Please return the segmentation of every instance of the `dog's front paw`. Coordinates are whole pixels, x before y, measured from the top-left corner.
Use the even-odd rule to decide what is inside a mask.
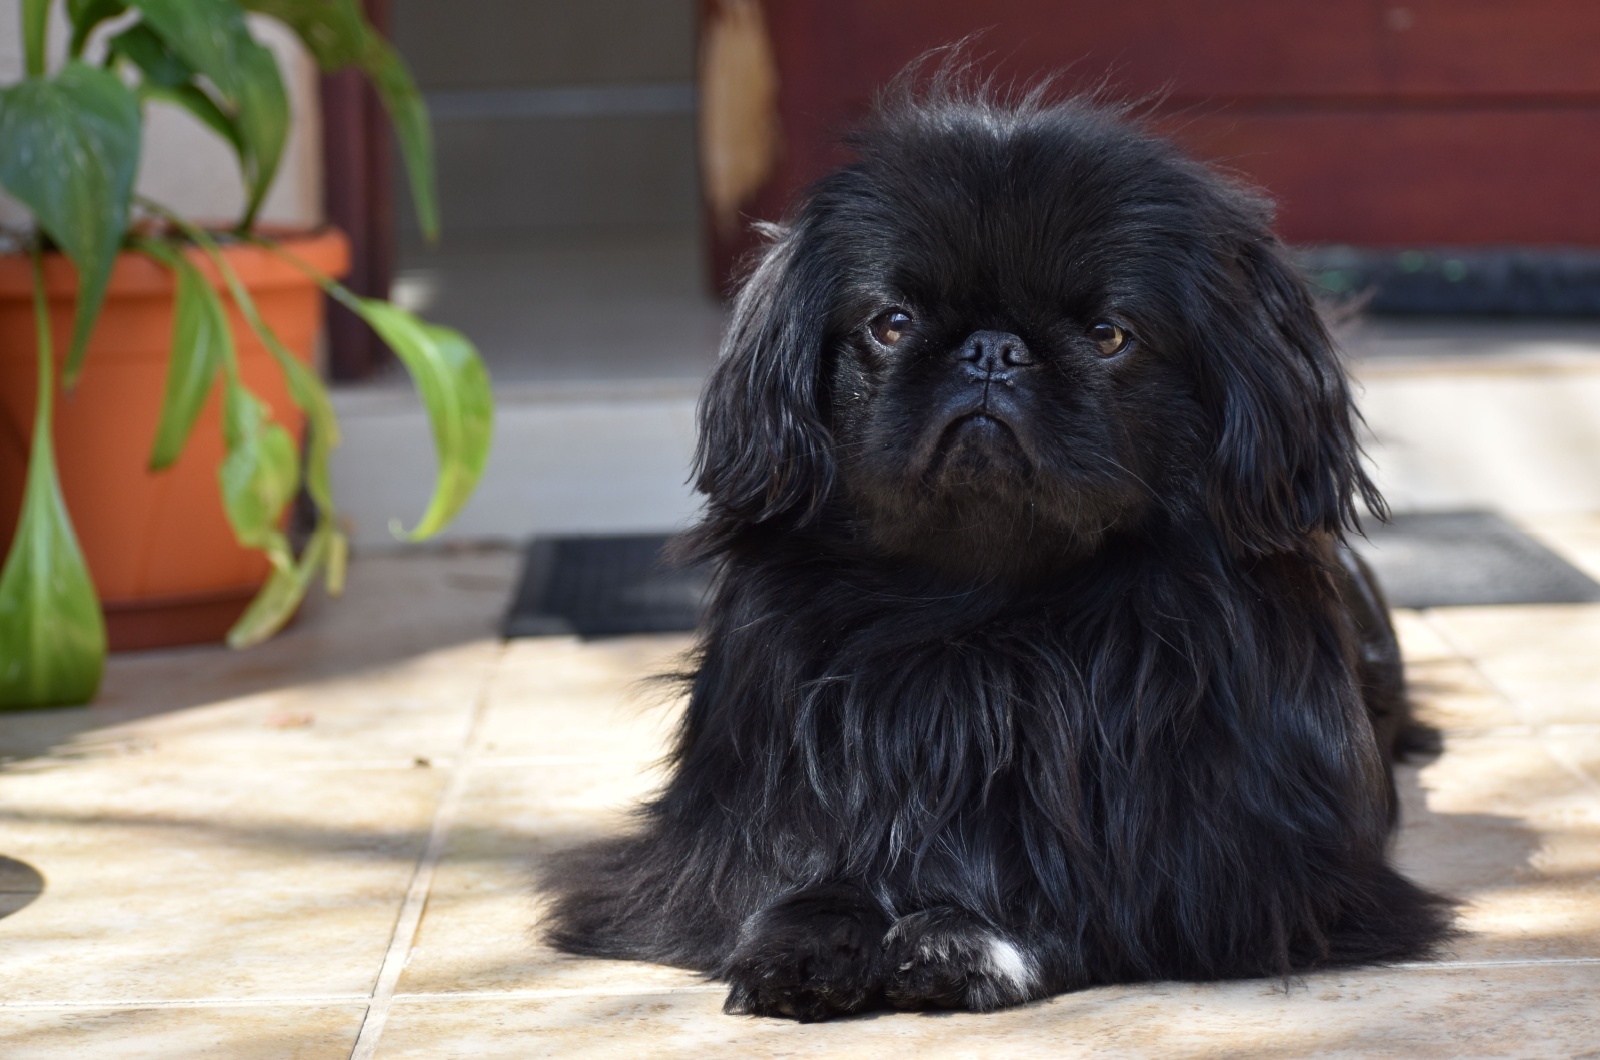
[[[940,907],[907,915],[894,923],[884,939],[885,997],[894,1007],[904,1009],[949,1008],[988,1012],[1039,997],[1040,976],[1034,960],[1017,944],[969,913],[954,907]]]
[[[786,1017],[807,1023],[858,1012],[880,1002],[881,987],[877,961],[888,920],[877,907],[852,890],[821,888],[797,894],[752,917],[742,930],[740,940],[723,971],[731,986],[724,1008],[726,1013]]]

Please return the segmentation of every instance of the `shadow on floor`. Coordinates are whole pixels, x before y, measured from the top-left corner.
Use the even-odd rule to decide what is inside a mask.
[[[38,870],[28,863],[0,854],[0,919],[10,916],[29,905],[41,895],[45,887],[45,878]]]

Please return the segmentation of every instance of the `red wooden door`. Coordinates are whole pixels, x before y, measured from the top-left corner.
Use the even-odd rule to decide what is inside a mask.
[[[1600,245],[1600,1],[1580,0],[983,0],[763,0],[777,71],[781,145],[772,177],[743,207],[749,217],[776,218],[804,185],[843,159],[836,134],[866,111],[873,91],[921,51],[979,33],[971,48],[982,66],[1022,80],[1057,71],[1065,87],[1107,83],[1118,97],[1162,96],[1155,119],[1198,156],[1221,162],[1267,189],[1280,203],[1280,230],[1289,241],[1388,247],[1419,245]],[[751,237],[713,233],[715,265],[722,276]],[[728,0],[706,0],[710,18]]]

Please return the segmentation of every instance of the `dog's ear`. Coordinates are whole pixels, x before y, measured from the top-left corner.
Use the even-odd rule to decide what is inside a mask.
[[[1384,502],[1362,466],[1356,427],[1359,419],[1333,343],[1304,282],[1277,239],[1265,236],[1238,241],[1233,266],[1225,271],[1231,290],[1223,290],[1206,336],[1202,377],[1213,381],[1214,447],[1211,458],[1208,506],[1238,552],[1255,555],[1303,548],[1309,534],[1360,529],[1354,500],[1357,495],[1377,517],[1387,517]]]
[[[695,485],[708,499],[707,530],[720,537],[740,527],[781,520],[792,526],[810,521],[832,489],[834,473],[830,436],[820,410],[821,360],[834,278],[803,217],[794,227],[765,232],[773,240],[738,295],[718,363],[709,380],[699,408],[699,438],[695,460]]]

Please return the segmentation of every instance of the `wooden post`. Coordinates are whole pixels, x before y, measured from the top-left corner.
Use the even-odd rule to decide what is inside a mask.
[[[322,132],[324,156],[324,207],[327,220],[349,236],[352,253],[350,273],[343,283],[359,295],[387,298],[394,268],[394,228],[390,131],[381,102],[359,71],[347,70],[321,77]],[[391,356],[367,325],[344,307],[330,303],[327,328],[329,340],[328,373],[333,380],[355,380],[369,376],[389,361]],[[379,32],[388,32],[390,0],[363,0],[367,15]]]

